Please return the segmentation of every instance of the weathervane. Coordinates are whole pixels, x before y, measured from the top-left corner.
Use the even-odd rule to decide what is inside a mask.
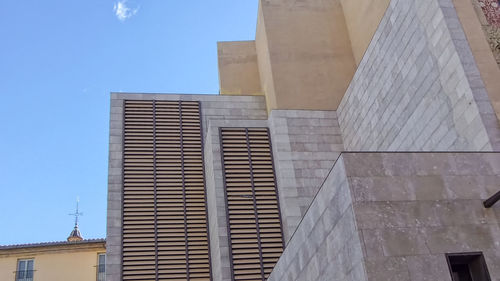
[[[81,216],[84,214],[79,212],[79,197],[77,197],[76,208],[76,212],[74,213],[68,214],[75,217],[75,227],[78,227],[78,220],[79,216]]]
[[[78,220],[79,216],[81,216],[84,214],[79,212],[79,199],[77,196],[76,209],[75,213],[69,214],[70,215],[75,217],[75,225],[73,230],[70,235],[67,239],[67,241],[71,242],[75,242],[82,241],[83,239],[80,232],[78,228]]]

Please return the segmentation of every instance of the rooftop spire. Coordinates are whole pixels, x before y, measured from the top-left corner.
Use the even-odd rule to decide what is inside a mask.
[[[67,241],[71,242],[82,241],[83,239],[79,230],[78,225],[78,220],[79,216],[81,216],[84,214],[79,212],[79,198],[77,198],[76,206],[76,210],[75,213],[69,214],[75,217],[75,224],[74,228],[67,239]]]

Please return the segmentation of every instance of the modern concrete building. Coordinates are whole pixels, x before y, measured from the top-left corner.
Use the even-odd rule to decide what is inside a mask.
[[[499,47],[500,7],[495,0],[260,0],[255,41],[218,43],[220,95],[200,95],[111,93],[107,250],[107,280],[306,280],[412,280],[500,280],[500,204],[494,204],[500,194],[500,87]]]

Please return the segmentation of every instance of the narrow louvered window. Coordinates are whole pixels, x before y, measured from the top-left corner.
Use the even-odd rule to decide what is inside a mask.
[[[207,219],[204,180],[200,106],[198,102],[173,101],[137,101],[125,100],[124,149],[123,264],[123,280],[210,280],[210,270]]]
[[[225,186],[227,202],[228,219],[233,279],[238,280],[263,280],[267,279],[275,264],[283,251],[283,242],[278,197],[276,186],[269,133],[267,128],[222,128],[220,132],[223,155],[223,165]]]

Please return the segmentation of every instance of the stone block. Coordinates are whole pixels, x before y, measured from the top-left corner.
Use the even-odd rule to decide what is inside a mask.
[[[486,250],[492,247],[492,245],[496,245],[497,238],[500,235],[498,225],[494,226],[486,225],[475,225],[474,227],[466,226],[468,227],[455,226],[426,228],[423,233],[425,236],[425,242],[431,252],[435,254],[442,253],[467,252]]]
[[[420,229],[414,228],[387,228],[385,229],[378,229],[375,233],[381,245],[384,252],[385,256],[394,256],[411,255],[428,254],[429,250],[427,247],[426,242],[424,238]]]
[[[366,269],[368,280],[406,281],[411,281],[410,275],[408,269],[408,265],[406,257],[378,257],[376,258],[370,258],[366,259]]]
[[[410,280],[429,281],[440,280],[447,281],[451,281],[451,277],[445,255],[419,255],[413,256],[406,257],[408,269],[410,276]]]

